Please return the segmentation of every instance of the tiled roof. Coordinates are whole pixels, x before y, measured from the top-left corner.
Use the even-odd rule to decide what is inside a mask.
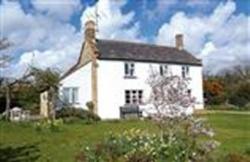
[[[160,46],[150,44],[136,43],[122,41],[106,40],[97,40],[97,48],[99,51],[99,56],[98,58],[102,60],[116,60],[135,61],[154,62],[171,63],[180,64],[201,65],[201,61],[185,50],[180,50],[174,47]]]
[[[148,62],[171,63],[176,64],[195,65],[200,66],[202,65],[201,60],[195,58],[192,54],[185,50],[180,50],[174,47],[161,46],[150,44],[138,43],[121,41],[111,40],[105,40],[99,39],[98,38],[97,43],[98,55],[99,53],[98,59],[103,60],[111,60],[134,61]],[[78,62],[67,71],[61,78],[62,79],[66,77],[75,71],[83,66],[84,65],[81,65],[79,59]]]

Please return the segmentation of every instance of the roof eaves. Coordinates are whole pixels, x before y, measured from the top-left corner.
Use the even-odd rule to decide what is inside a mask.
[[[197,63],[180,62],[174,61],[161,61],[151,60],[135,59],[119,58],[106,58],[100,57],[97,59],[102,60],[117,61],[127,61],[136,62],[151,63],[165,63],[170,64],[185,65],[201,66],[202,66],[202,62],[199,60],[198,59]]]

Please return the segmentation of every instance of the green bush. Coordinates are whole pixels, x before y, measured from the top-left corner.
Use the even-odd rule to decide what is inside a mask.
[[[230,103],[240,107],[245,107],[250,101],[250,84],[249,82],[245,82],[243,83],[239,83],[241,84],[237,85],[233,92],[229,95],[229,101]]]
[[[41,120],[37,122],[34,124],[35,130],[41,132],[39,131],[44,131],[49,130],[53,132],[57,132],[60,131],[60,128],[63,124],[63,120],[61,119],[54,120],[44,119],[46,120]]]
[[[248,103],[243,107],[241,109],[246,111],[250,111],[250,102]]]
[[[66,122],[72,122],[78,120],[83,120],[87,122],[92,122],[101,120],[99,119],[101,118],[97,115],[87,110],[82,109],[78,108],[67,107],[63,108],[56,112],[56,118],[61,118]]]
[[[94,103],[91,101],[90,101],[86,103],[86,106],[90,112],[94,113]]]
[[[219,104],[221,105],[209,105],[205,107],[207,110],[236,110],[239,108],[237,106],[231,105]]]
[[[229,110],[234,111],[250,111],[250,105],[249,103],[244,106],[238,106],[229,104],[215,105],[209,105],[205,107],[205,109],[210,110],[226,110],[231,111]]]
[[[244,107],[249,101],[247,99],[237,95],[238,94],[233,94],[235,95],[230,96],[229,100],[231,104],[233,104],[240,107]]]
[[[6,116],[4,114],[0,114],[0,121],[6,121]]]

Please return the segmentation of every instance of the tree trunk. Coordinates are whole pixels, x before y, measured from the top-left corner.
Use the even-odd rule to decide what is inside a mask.
[[[6,106],[5,110],[6,114],[6,119],[8,120],[9,119],[10,111],[11,97],[10,93],[11,94],[10,90],[11,92],[10,87],[8,84],[6,87]]]

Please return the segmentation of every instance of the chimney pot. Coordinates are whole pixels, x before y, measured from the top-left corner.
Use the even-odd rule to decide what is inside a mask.
[[[85,41],[87,41],[94,42],[95,40],[95,22],[92,20],[88,20],[85,24]]]
[[[176,48],[180,50],[183,50],[184,48],[183,39],[183,35],[182,34],[178,34],[175,36],[176,42]]]

